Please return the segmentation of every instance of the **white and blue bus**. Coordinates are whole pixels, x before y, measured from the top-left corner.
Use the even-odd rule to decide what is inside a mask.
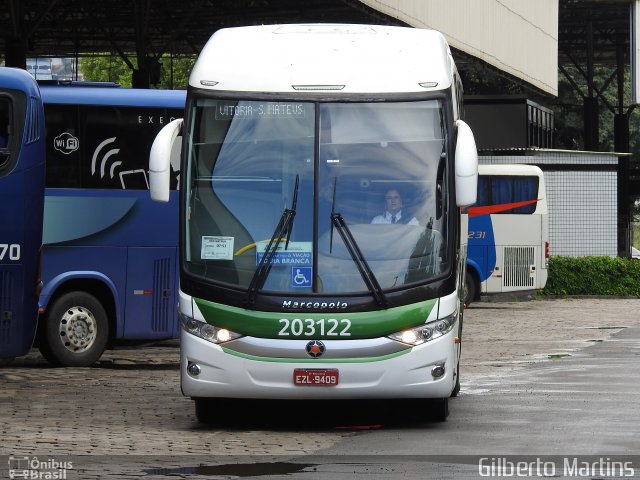
[[[523,291],[533,291],[543,289],[546,284],[548,273],[549,246],[548,209],[543,171],[537,166],[518,164],[501,164],[497,165],[479,165],[478,196],[476,204],[468,209],[468,252],[466,278],[467,292],[465,300],[466,305],[480,298],[480,294],[490,294]]]
[[[85,366],[94,363],[108,346],[123,340],[152,340],[178,337],[177,314],[177,234],[174,225],[178,217],[177,197],[179,150],[176,150],[169,203],[165,205],[150,201],[148,187],[148,158],[151,145],[158,131],[174,118],[183,116],[186,91],[139,90],[82,84],[41,87],[47,131],[46,158],[46,193],[44,218],[42,275],[44,286],[40,299],[40,315],[37,344],[44,356],[52,363],[65,366]]]
[[[26,354],[32,346],[36,329],[38,300],[41,285],[39,273],[40,255],[42,240],[42,218],[43,212],[45,159],[44,154],[44,120],[42,103],[38,86],[33,78],[24,70],[0,67],[0,363],[5,363],[18,356]]]
[[[293,399],[419,398],[432,400],[432,414],[444,421],[448,413],[448,398],[458,392],[463,289],[467,234],[459,209],[476,201],[477,155],[472,132],[461,119],[462,86],[448,46],[442,34],[431,30],[361,25],[279,25],[222,29],[214,34],[204,48],[190,76],[185,120],[173,121],[160,132],[152,148],[150,160],[151,194],[156,200],[170,200],[170,153],[177,136],[183,134],[179,230],[180,250],[181,390],[195,401],[197,420],[208,424],[226,413],[217,400],[242,398]],[[397,203],[402,195],[401,221],[375,221],[385,207],[386,196]]]

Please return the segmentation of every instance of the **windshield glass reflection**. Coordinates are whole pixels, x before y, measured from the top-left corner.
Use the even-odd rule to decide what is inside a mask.
[[[370,292],[383,299],[381,291],[430,280],[445,272],[449,261],[446,245],[446,154],[442,123],[442,104],[438,101],[379,103],[338,103],[235,101],[197,98],[187,137],[188,161],[184,181],[187,200],[184,251],[186,272],[215,282],[250,290],[293,294]],[[284,228],[277,228],[284,214],[295,206],[295,221],[288,219]],[[255,272],[267,251],[268,260],[257,277]],[[344,245],[345,231],[354,239],[351,246]],[[341,223],[332,223],[332,214],[340,214]]]

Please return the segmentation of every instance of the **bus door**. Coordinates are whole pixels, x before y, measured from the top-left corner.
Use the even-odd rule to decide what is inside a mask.
[[[175,314],[177,307],[177,284],[176,263],[177,247],[128,247],[128,252],[125,309],[125,318],[124,337],[129,339],[142,338],[146,339],[159,338],[167,338],[177,335],[177,322],[175,322]]]

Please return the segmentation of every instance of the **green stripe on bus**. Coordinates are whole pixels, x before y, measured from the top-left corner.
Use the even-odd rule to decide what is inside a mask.
[[[223,351],[228,354],[254,361],[280,363],[294,363],[317,364],[327,364],[364,363],[370,363],[383,361],[401,356],[410,352],[412,348],[408,348],[399,352],[376,357],[342,358],[331,359],[321,358],[292,358],[270,357],[263,357],[242,353],[222,347]]]
[[[338,339],[342,340],[376,338],[384,336],[423,324],[437,303],[437,298],[408,305],[381,310],[362,312],[334,312],[316,313],[288,311],[276,312],[255,311],[216,303],[194,298],[194,301],[207,322],[217,327],[224,328],[241,334],[260,338],[299,339],[311,338],[316,339]]]

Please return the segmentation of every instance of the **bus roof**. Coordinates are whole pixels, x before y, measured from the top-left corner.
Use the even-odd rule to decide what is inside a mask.
[[[214,33],[203,49],[192,71],[189,82],[192,87],[226,91],[268,92],[363,93],[403,93],[442,90],[450,87],[455,68],[448,45],[442,34],[433,30],[388,26],[333,24],[292,24],[282,25],[251,26],[222,29]]]
[[[87,105],[129,106],[150,107],[184,108],[186,99],[186,91],[180,90],[134,89],[76,86],[62,85],[58,86],[42,85],[40,89],[44,103]]]
[[[39,93],[38,85],[31,75],[26,70],[7,67],[0,67],[0,86],[4,89],[9,89],[18,90],[27,93],[31,96],[38,97]]]

